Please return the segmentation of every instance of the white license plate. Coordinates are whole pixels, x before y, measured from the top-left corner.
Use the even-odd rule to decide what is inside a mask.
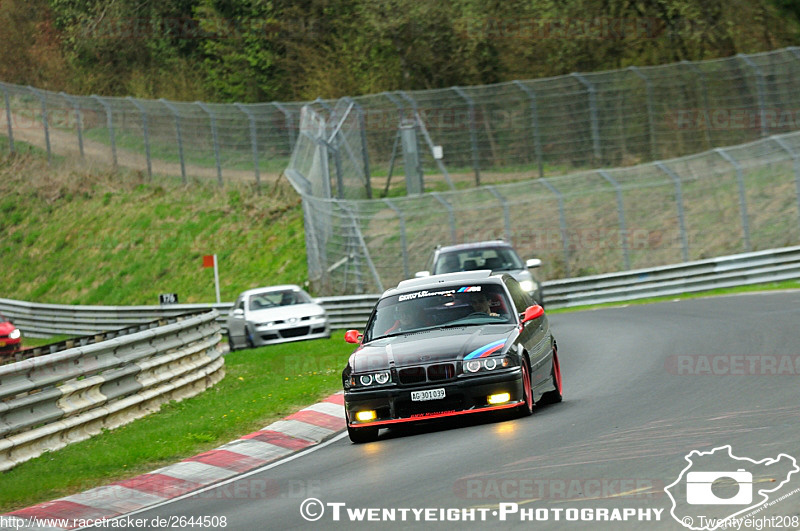
[[[411,391],[411,401],[423,401],[441,399],[445,397],[445,388],[438,388],[440,389],[435,389],[420,391]]]

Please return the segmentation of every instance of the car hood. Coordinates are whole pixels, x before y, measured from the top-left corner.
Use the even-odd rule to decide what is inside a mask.
[[[10,322],[0,322],[0,335],[6,336],[10,334],[16,327]]]
[[[284,320],[305,317],[311,315],[316,315],[324,313],[324,309],[320,305],[313,303],[299,304],[261,309],[247,312],[247,320],[255,322],[262,322]]]
[[[465,356],[477,357],[485,349],[498,348],[493,352],[499,354],[508,350],[517,334],[517,327],[512,324],[493,324],[489,325],[449,328],[417,332],[379,339],[361,347],[351,355],[350,364],[354,372],[361,372],[388,369],[390,358],[398,368],[439,362],[463,360]]]

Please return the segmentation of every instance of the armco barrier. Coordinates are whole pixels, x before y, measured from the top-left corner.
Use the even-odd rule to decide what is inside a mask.
[[[609,302],[616,302],[660,296],[800,278],[800,246],[796,246],[720,257],[651,268],[569,279],[543,282],[547,309],[553,309]],[[192,311],[218,310],[217,320],[224,328],[224,319],[233,303],[209,304],[182,304],[159,306],[76,306],[33,303],[8,299],[0,299],[0,311],[13,321],[25,334],[32,337],[62,334],[73,335],[88,335],[131,326],[165,317],[170,317]],[[332,329],[363,328],[379,296],[379,294],[326,297],[316,299],[326,309]]]
[[[563,280],[545,282],[545,299],[548,308],[560,308],[672,295],[716,289],[796,279],[800,278],[800,246],[796,246],[720,257],[665,266]]]
[[[224,362],[218,311],[173,318],[171,323],[106,340],[0,366],[0,470],[7,470],[21,462],[99,433],[103,429],[112,429],[158,409],[163,403],[196,395],[219,381],[224,375]]]

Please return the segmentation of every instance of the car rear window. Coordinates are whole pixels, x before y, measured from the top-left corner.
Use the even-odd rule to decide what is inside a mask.
[[[440,253],[434,266],[434,274],[439,274],[464,271],[487,269],[495,271],[504,271],[524,269],[524,264],[515,251],[511,248],[495,247],[490,247]]]

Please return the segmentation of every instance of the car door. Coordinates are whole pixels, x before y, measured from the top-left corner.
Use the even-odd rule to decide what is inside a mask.
[[[547,381],[550,375],[551,364],[549,333],[549,325],[547,317],[544,313],[541,317],[525,323],[520,334],[520,340],[530,357],[532,381],[534,388],[541,383]],[[512,276],[504,276],[504,281],[510,293],[518,314],[523,314],[528,307],[536,304],[530,296]]]

